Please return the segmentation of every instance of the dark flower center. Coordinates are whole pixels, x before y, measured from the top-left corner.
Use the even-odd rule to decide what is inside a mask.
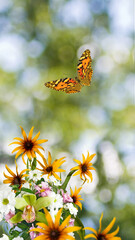
[[[84,174],[87,170],[87,166],[84,164],[82,164],[81,169],[82,167],[82,171]]]
[[[50,166],[46,168],[47,173],[48,172],[51,172],[53,168],[51,167],[53,166]]]
[[[50,236],[51,240],[58,240],[59,236],[60,236],[60,232],[57,230],[53,230],[50,232]]]
[[[33,146],[33,142],[28,140],[24,142],[24,146],[25,150],[32,150]]]
[[[99,234],[97,238],[99,240],[106,240],[105,236],[101,234]]]
[[[21,178],[19,176],[15,176],[17,177],[14,177],[14,179],[12,183],[14,185],[19,185],[20,187],[21,183]]]
[[[72,198],[74,203],[76,203],[76,197],[74,195]]]

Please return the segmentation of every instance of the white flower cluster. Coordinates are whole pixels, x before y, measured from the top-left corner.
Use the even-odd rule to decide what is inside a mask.
[[[28,177],[30,181],[31,179],[33,182],[37,181],[41,179],[41,172],[40,171],[35,169],[36,170],[33,170],[29,171],[29,177]]]
[[[74,207],[72,203],[69,203],[65,204],[64,208],[67,209],[69,209],[70,214],[74,215],[74,217],[76,217],[78,212],[78,209],[75,207]]]
[[[77,216],[78,210],[73,204],[72,202],[73,202],[72,200],[67,193],[65,194],[60,191],[58,192],[57,193],[52,190],[52,187],[50,193],[48,193],[48,196],[53,198],[51,199],[53,199],[50,206],[48,208],[50,212],[51,216],[54,222],[57,212],[58,212],[60,208],[64,208],[65,210],[69,210],[70,214],[74,216],[75,217]],[[60,181],[58,180],[53,176],[48,177],[47,175],[43,175],[43,178],[46,183],[50,185],[53,185],[57,187],[60,187],[61,185]],[[34,170],[29,173],[29,179],[33,179],[35,182],[41,179],[41,174],[38,170]],[[43,190],[42,188],[41,192]],[[69,198],[69,203],[68,201]],[[68,195],[68,197],[66,196]]]
[[[32,191],[36,196],[37,201],[40,197],[50,197],[52,200],[47,207],[49,211],[53,221],[55,221],[56,216],[60,208],[63,208],[63,214],[65,211],[66,215],[71,214],[71,220],[69,224],[72,224],[69,226],[74,226],[74,218],[76,217],[78,210],[78,208],[74,206],[73,201],[69,193],[65,191],[61,188],[62,184],[62,183],[53,176],[48,177],[47,175],[43,175],[41,178],[41,172],[37,170],[31,170],[28,177],[27,178],[28,181],[23,184],[23,189],[17,194],[13,191],[11,187],[3,186],[0,187],[0,221],[4,220],[3,219],[13,227],[13,225],[15,226],[10,220],[14,215],[15,217],[16,211],[15,204],[17,203],[17,199],[19,198],[23,198],[24,194],[29,193],[28,189]],[[27,220],[28,217],[27,210],[26,206],[22,213],[22,217],[24,214]],[[3,235],[0,239],[5,240],[9,240],[8,236],[4,234]],[[23,240],[23,238],[19,236],[15,238],[12,239],[15,240]],[[33,210],[31,210],[31,214],[35,214],[34,207],[33,206]],[[35,215],[34,215],[33,220],[31,222],[33,225],[35,220]],[[64,216],[65,215],[61,215],[61,219],[63,220]],[[31,240],[34,240],[34,238],[30,236]],[[71,234],[69,235],[74,236],[72,232]],[[24,217],[22,218],[26,221]]]
[[[9,240],[9,237],[5,234],[3,234],[3,235],[0,239],[3,240]],[[15,238],[12,239],[15,240],[23,240],[23,238],[19,236]]]
[[[74,208],[73,202],[72,204],[73,201],[69,194],[68,193],[64,193],[64,192],[62,189],[61,191],[57,189],[57,193],[52,190],[52,186],[51,189],[49,193],[48,192],[48,196],[52,198],[52,200],[51,204],[48,208],[50,212],[51,216],[54,222],[57,212],[58,212],[60,208],[64,208],[65,210],[69,210],[69,213],[75,217],[76,217],[78,210],[75,206]],[[49,178],[49,180],[47,175],[44,175],[43,177],[45,182],[49,185],[51,186],[53,185],[57,187],[60,187],[61,185],[60,181],[55,178],[54,176],[50,176]],[[43,189],[40,190],[43,191]],[[47,190],[47,185],[46,188]],[[43,184],[42,185],[43,187]]]
[[[11,188],[7,186],[0,186],[0,219],[4,214],[8,214],[10,211],[14,212],[15,210],[15,193],[11,191]]]

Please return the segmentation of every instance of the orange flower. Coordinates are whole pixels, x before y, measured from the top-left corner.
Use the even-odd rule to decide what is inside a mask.
[[[24,179],[21,179],[29,175],[25,174],[22,174],[25,172],[29,170],[30,169],[25,169],[20,172],[20,175],[18,172],[18,167],[16,162],[15,160],[16,168],[16,174],[12,172],[12,171],[6,164],[5,166],[7,170],[12,176],[7,176],[4,172],[3,175],[8,179],[3,180],[3,183],[8,184],[10,184],[10,186],[16,185],[18,184],[19,185],[19,189],[21,189],[22,185],[26,182]]]
[[[61,180],[59,176],[55,173],[58,172],[63,172],[66,170],[60,169],[58,168],[66,161],[62,159],[66,158],[64,157],[63,157],[59,159],[53,161],[55,162],[51,163],[52,160],[50,151],[49,153],[48,151],[48,165],[46,160],[44,156],[43,158],[44,166],[38,159],[37,161],[40,165],[42,168],[43,169],[36,168],[39,170],[43,172],[42,176],[46,174],[48,174],[48,179],[52,174],[56,179]]]
[[[83,187],[81,187],[77,189],[75,185],[75,190],[73,194],[73,191],[70,187],[71,194],[70,195],[73,200],[74,203],[79,206],[82,211],[82,203],[79,201],[84,199],[81,198],[81,195],[78,195],[80,191],[82,188]]]
[[[80,165],[77,166],[72,168],[71,170],[79,170],[72,175],[75,176],[79,174],[80,174],[80,177],[85,183],[86,179],[88,183],[90,181],[86,178],[86,174],[91,180],[92,181],[93,179],[92,174],[90,170],[95,170],[94,166],[93,168],[92,165],[91,161],[96,154],[89,155],[89,151],[86,160],[84,154],[82,154],[83,159],[83,163],[80,163],[82,162],[76,159],[73,160]],[[84,180],[83,178],[84,176]]]
[[[42,158],[43,156],[39,150],[40,149],[44,150],[45,149],[38,144],[40,144],[45,142],[49,140],[44,139],[40,140],[37,140],[40,134],[40,132],[38,132],[38,133],[32,140],[32,136],[34,127],[32,127],[29,133],[28,138],[23,128],[20,126],[22,133],[24,139],[17,137],[13,139],[16,139],[17,141],[15,141],[8,145],[15,144],[21,145],[17,147],[11,152],[13,153],[17,151],[17,153],[15,157],[16,158],[20,155],[22,154],[22,158],[24,163],[26,164],[25,159],[24,161],[24,157],[27,153],[27,156],[29,159],[34,158],[36,157],[35,153],[38,153]],[[20,142],[17,142],[18,140]]]
[[[110,233],[107,233],[110,231],[114,224],[116,220],[116,218],[114,217],[110,224],[101,232],[101,224],[103,216],[103,212],[99,221],[100,226],[98,231],[97,231],[94,229],[90,227],[87,227],[83,229],[87,229],[93,232],[92,234],[89,234],[85,236],[85,239],[89,238],[93,238],[97,240],[121,240],[121,238],[116,236],[119,231],[119,227],[117,227],[117,228],[114,232]]]
[[[63,221],[61,225],[59,224],[62,211],[62,209],[59,210],[56,216],[55,221],[54,223],[52,219],[52,218],[49,212],[44,208],[45,213],[45,217],[47,221],[48,224],[42,223],[37,223],[38,226],[42,228],[35,228],[30,230],[30,232],[33,231],[38,232],[44,234],[35,238],[35,240],[63,240],[65,239],[74,240],[76,239],[67,233],[69,233],[80,230],[82,228],[80,227],[75,226],[71,227],[68,227],[69,223],[69,221],[71,217],[70,215]]]

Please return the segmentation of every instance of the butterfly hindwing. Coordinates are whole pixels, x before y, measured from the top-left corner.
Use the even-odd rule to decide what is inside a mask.
[[[85,85],[89,86],[90,84],[93,72],[92,67],[91,69],[91,64],[92,60],[90,54],[90,50],[86,49],[88,50],[85,50],[79,60],[78,66],[77,67],[78,75],[78,79],[79,79],[81,84],[84,85]]]
[[[65,79],[60,79],[53,81],[45,83],[45,85],[46,87],[54,89],[58,91],[63,91],[67,93],[73,93],[80,92],[80,91],[82,87],[77,78],[74,79],[70,78],[63,78]]]
[[[73,93],[80,92],[83,85],[89,86],[91,81],[93,71],[91,67],[91,64],[92,60],[90,54],[90,50],[86,49],[88,50],[85,50],[79,60],[78,66],[77,67],[78,77],[72,78],[66,78],[60,79],[53,81],[52,81],[45,83],[45,86],[49,88],[55,89],[57,91],[63,91],[67,93]]]

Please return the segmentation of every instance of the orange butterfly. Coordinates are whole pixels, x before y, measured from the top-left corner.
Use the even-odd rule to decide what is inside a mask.
[[[45,83],[45,85],[46,87],[54,89],[58,91],[63,91],[67,93],[73,93],[80,92],[83,85],[84,86],[90,86],[92,76],[93,72],[92,67],[91,69],[91,64],[92,60],[90,54],[90,50],[86,49],[88,50],[85,50],[79,60],[78,66],[77,67],[78,77],[72,78],[68,78],[60,79],[53,81],[52,81]]]

